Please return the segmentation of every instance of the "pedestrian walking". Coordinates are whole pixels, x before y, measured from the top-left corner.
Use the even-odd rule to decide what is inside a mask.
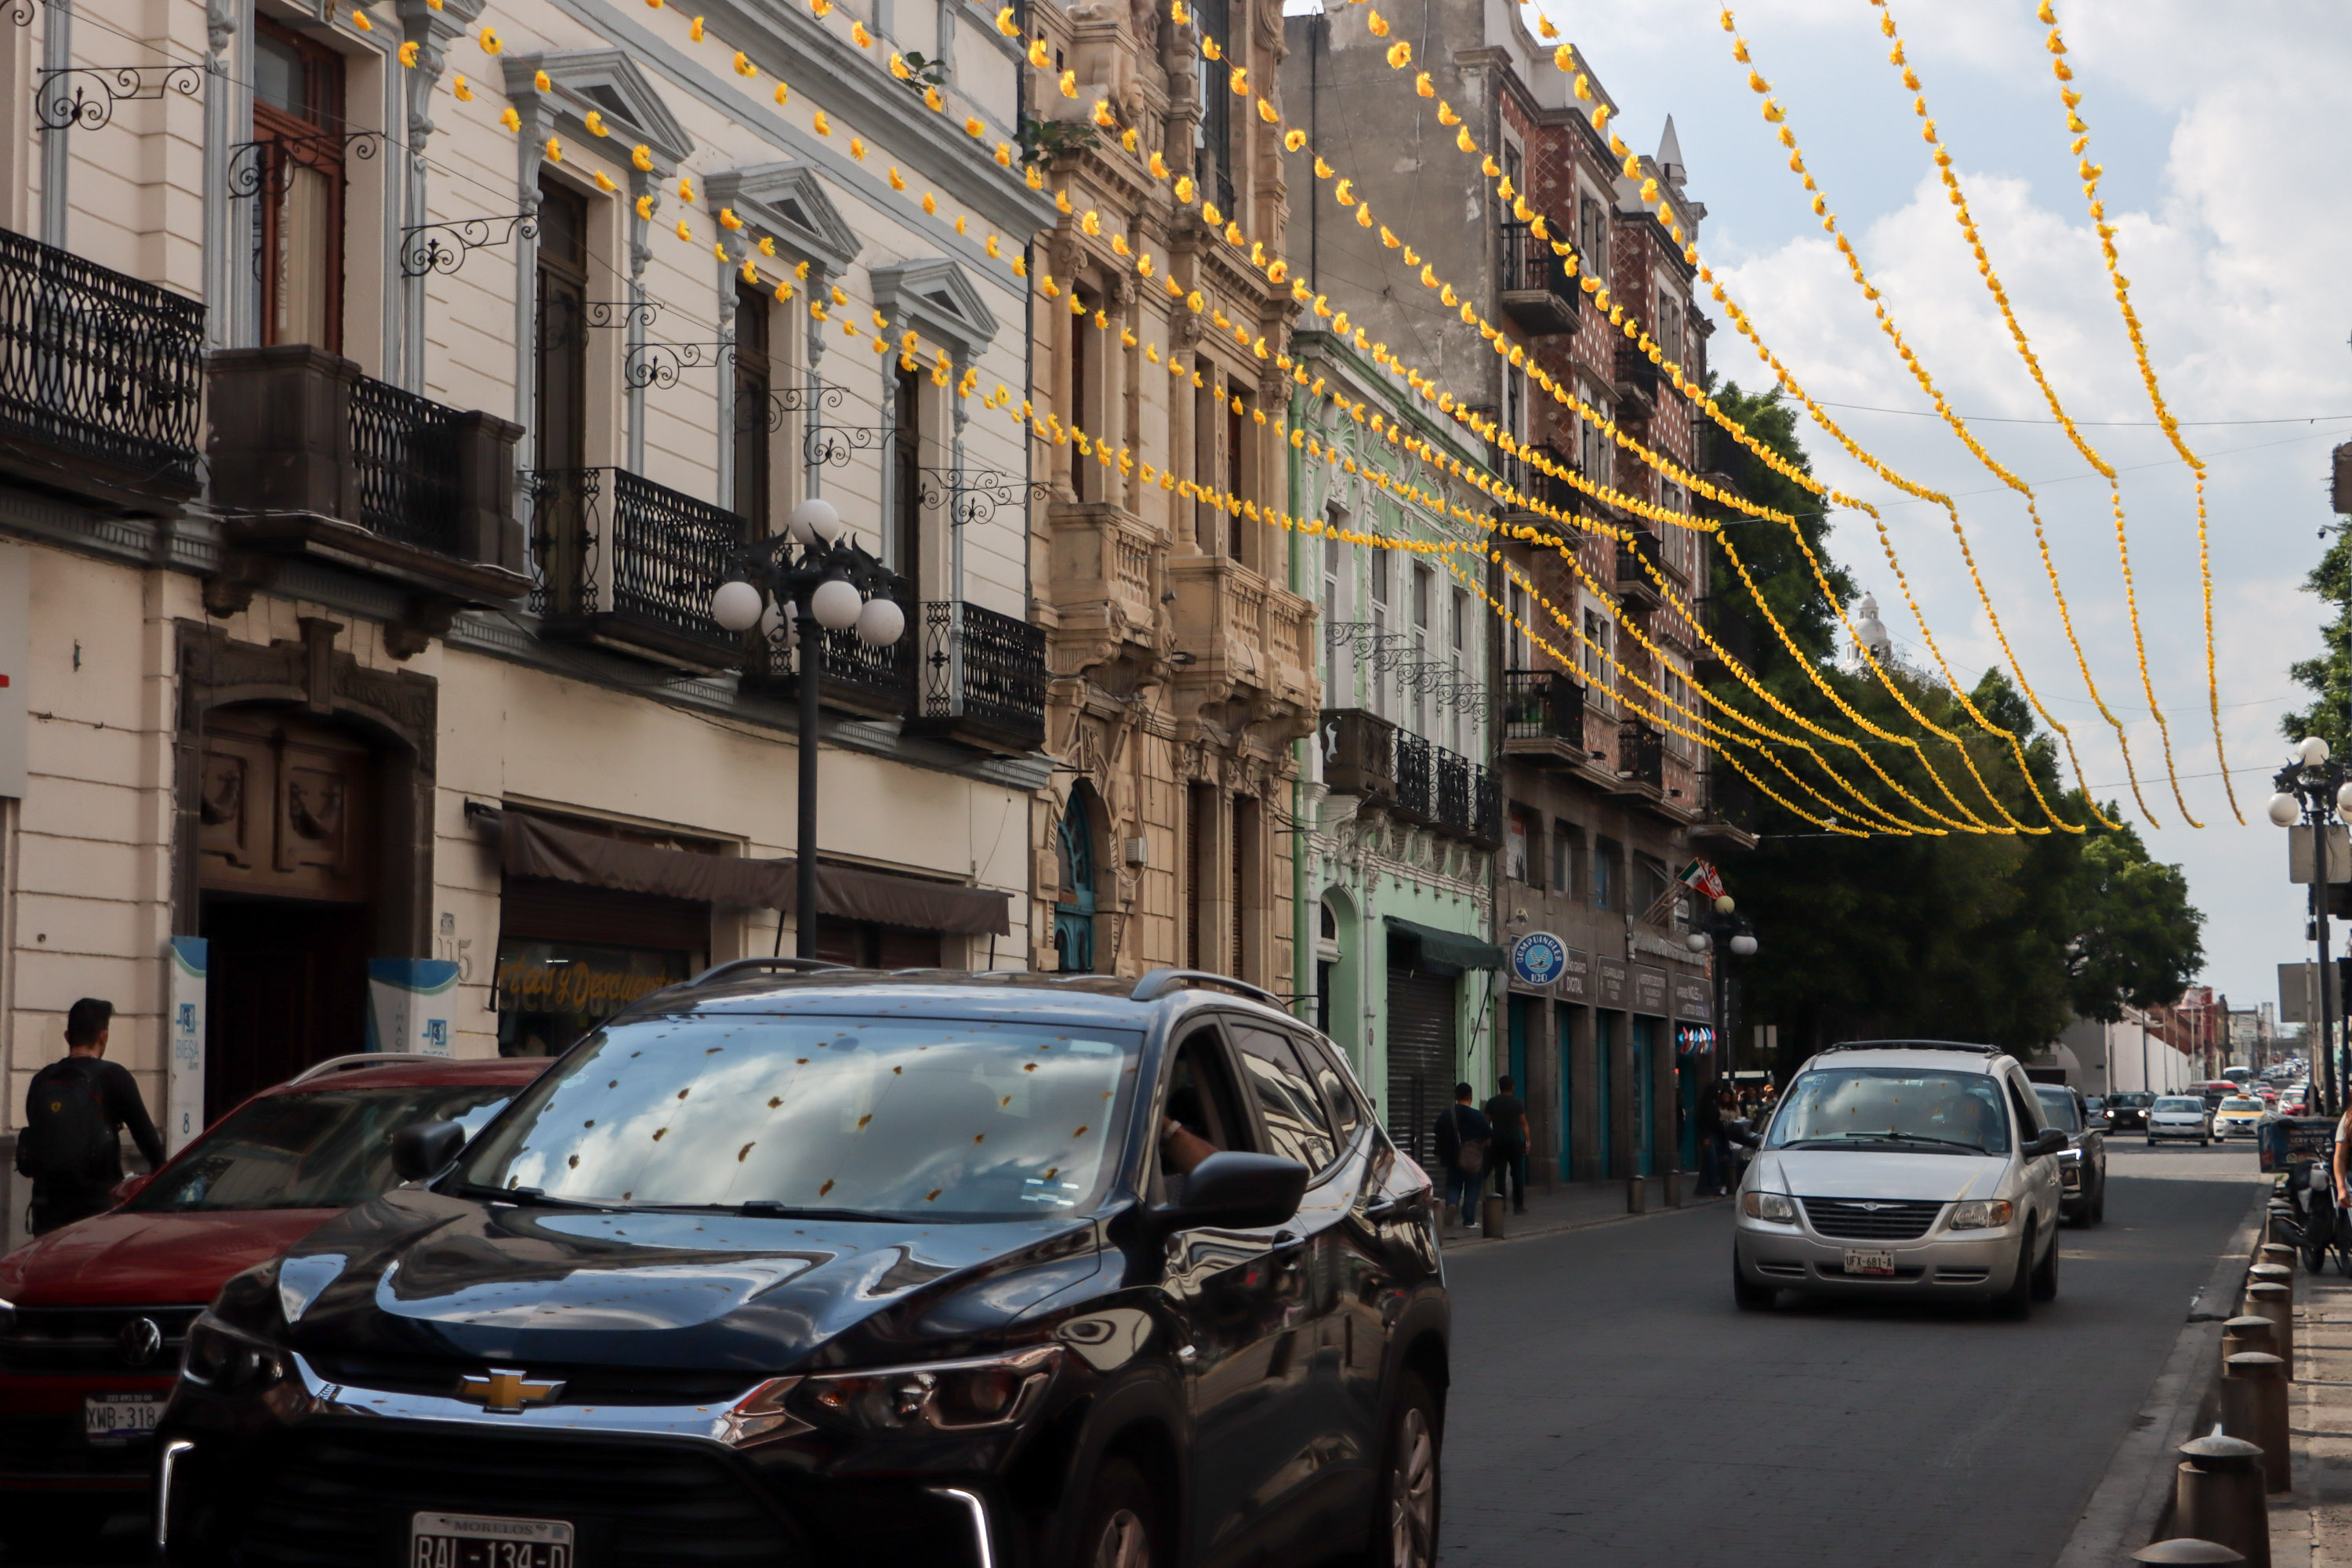
[[[1509,1074],[1498,1078],[1498,1093],[1487,1101],[1483,1110],[1493,1133],[1487,1159],[1494,1169],[1496,1195],[1510,1197],[1515,1213],[1526,1214],[1526,1179],[1530,1141],[1526,1106],[1515,1092],[1515,1081]]]
[[[1436,1152],[1447,1173],[1445,1204],[1456,1225],[1476,1225],[1476,1199],[1484,1185],[1483,1174],[1493,1134],[1488,1121],[1473,1102],[1473,1086],[1465,1082],[1456,1084],[1455,1103],[1438,1115],[1434,1129]]]
[[[119,1131],[126,1126],[152,1170],[164,1163],[164,1149],[131,1074],[121,1064],[104,1060],[113,1007],[106,999],[84,998],[72,1005],[66,1024],[67,1056],[36,1072],[29,1087],[17,1147],[16,1170],[33,1181],[30,1227],[37,1237],[110,1207],[112,1188],[123,1179]]]
[[[1710,1092],[1701,1091],[1694,1110],[1694,1128],[1699,1163],[1697,1196],[1717,1196],[1723,1189],[1726,1149],[1724,1127],[1727,1117],[1737,1112],[1727,1088]]]

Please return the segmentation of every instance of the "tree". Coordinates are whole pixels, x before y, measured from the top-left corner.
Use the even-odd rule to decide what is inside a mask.
[[[2075,1012],[2106,1023],[2119,1020],[2125,1005],[2143,1007],[2176,1001],[2201,966],[2202,914],[2189,904],[2186,880],[2178,867],[2151,862],[2136,832],[2127,826],[2083,845],[2073,889],[2074,940],[2068,956],[2069,998]]]
[[[2335,753],[2343,756],[2347,741],[2347,704],[2352,702],[2352,658],[2347,658],[2347,593],[2352,593],[2352,532],[2340,532],[2322,560],[2305,580],[2305,590],[2317,595],[2331,613],[2323,628],[2324,650],[2318,658],[2299,661],[2291,666],[2290,675],[2316,696],[2310,708],[2285,715],[2280,728],[2290,742],[2313,734],[2326,739]]]

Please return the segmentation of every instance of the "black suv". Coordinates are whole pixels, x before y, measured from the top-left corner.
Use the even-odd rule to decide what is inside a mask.
[[[312,1233],[283,1260],[236,1276],[194,1327],[163,1429],[163,1531],[173,1560],[269,1568],[673,1568],[829,1563],[1111,1568],[1349,1557],[1391,1568],[1423,1568],[1433,1560],[1450,1322],[1427,1177],[1388,1140],[1337,1050],[1261,993],[1216,976],[1160,970],[1134,984],[1096,977],[845,971],[794,960],[730,963],[643,1000],[574,1047],[476,1137],[428,1122],[396,1141],[406,1184]]]

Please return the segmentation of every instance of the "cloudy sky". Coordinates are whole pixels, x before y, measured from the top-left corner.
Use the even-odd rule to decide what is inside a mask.
[[[2301,903],[2285,880],[2284,835],[2261,816],[2283,750],[2276,720],[2300,696],[2286,666],[2318,648],[2319,607],[2299,584],[2324,549],[2328,451],[2352,436],[2352,307],[2342,289],[2352,229],[2342,182],[2352,155],[2340,85],[2352,78],[2352,26],[2339,0],[2215,6],[2179,0],[2066,0],[2059,10],[2123,260],[2164,393],[2208,470],[2221,731],[2246,827],[2230,815],[2208,712],[2192,481],[2154,424],[2093,235],[2031,0],[1896,0],[1895,17],[1993,260],[2061,400],[2120,474],[2148,671],[2196,830],[2175,805],[2134,645],[2106,488],[2055,427],[1980,282],[1867,0],[1750,0],[1735,15],[1817,178],[1913,348],[1990,452],[2033,485],[2094,679],[2121,721],[2156,824],[2131,813],[2156,855],[2184,866],[2207,922],[2208,976],[2240,1007],[2275,998],[2274,964],[2304,955]],[[1709,208],[1700,244],[1773,347],[1856,439],[1915,479],[1954,495],[2002,622],[2050,710],[2072,730],[2094,788],[2132,808],[2116,736],[2099,717],[2062,630],[2024,508],[1945,427],[1878,328],[1813,216],[1709,2],[1648,0],[1643,5],[1550,8],[1621,107],[1626,138],[1646,152],[1673,114],[1696,196]],[[1971,678],[2001,658],[1939,507],[1907,500],[1807,428],[1817,468],[1844,489],[1884,506],[1905,566],[1946,654]],[[1834,533],[1835,552],[1880,599],[1898,647],[1925,665],[1926,648],[1860,519]],[[1717,371],[1749,386],[1769,380],[1727,322],[1712,342]]]

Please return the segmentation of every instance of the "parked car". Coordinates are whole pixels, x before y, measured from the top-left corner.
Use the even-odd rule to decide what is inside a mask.
[[[2069,1135],[2043,1125],[2038,1099],[2018,1062],[1996,1047],[1935,1041],[1881,1041],[1836,1046],[1811,1058],[1790,1085],[1740,1189],[1734,1222],[1734,1300],[1744,1310],[1767,1309],[1784,1287],[1812,1292],[1915,1296],[1988,1301],[2014,1316],[2057,1294],[2063,1160]]]
[[[1430,1179],[1388,1139],[1338,1051],[1264,993],[1216,976],[1158,970],[1133,983],[1104,977],[846,971],[805,960],[731,963],[641,1000],[580,1043],[476,1137],[426,1124],[402,1135],[402,1168],[415,1178],[231,1280],[191,1331],[185,1373],[163,1420],[171,1557],[246,1564],[483,1562],[627,1568],[681,1563],[1118,1564],[1288,1561],[1339,1552],[1423,1568],[1434,1557],[1449,1323]]]
[[[2112,1123],[2104,1096],[2084,1096],[2083,1103],[2084,1112],[2087,1123],[2105,1131]]]
[[[2084,1097],[2069,1086],[2038,1083],[2034,1087],[2044,1125],[2067,1133],[2068,1146],[2060,1155],[2061,1212],[2063,1218],[2085,1226],[2102,1223],[2107,1171],[2105,1131],[2091,1118]]]
[[[2213,1113],[2214,1134],[2219,1137],[2253,1137],[2268,1110],[2259,1099],[2251,1095],[2235,1095],[2222,1101]]]
[[[2106,1096],[2106,1108],[2112,1130],[2117,1131],[2139,1129],[2146,1127],[2147,1110],[2156,1097],[2147,1091],[2122,1091]]]
[[[388,1054],[332,1059],[236,1106],[152,1175],[132,1176],[117,1189],[119,1207],[50,1233],[0,1259],[0,1492],[52,1494],[0,1507],[0,1520],[14,1528],[75,1529],[93,1509],[142,1504],[156,1472],[155,1427],[176,1374],[188,1327],[232,1275],[271,1258],[343,1210],[394,1184],[391,1140],[404,1127],[426,1120],[464,1131],[482,1124],[546,1066],[545,1058],[457,1060]]]
[[[2211,1113],[2202,1097],[2194,1095],[2168,1095],[2157,1098],[2149,1109],[2147,1128],[2147,1142],[2152,1146],[2161,1139],[2193,1139],[2201,1145],[2209,1144],[2213,1134]]]

